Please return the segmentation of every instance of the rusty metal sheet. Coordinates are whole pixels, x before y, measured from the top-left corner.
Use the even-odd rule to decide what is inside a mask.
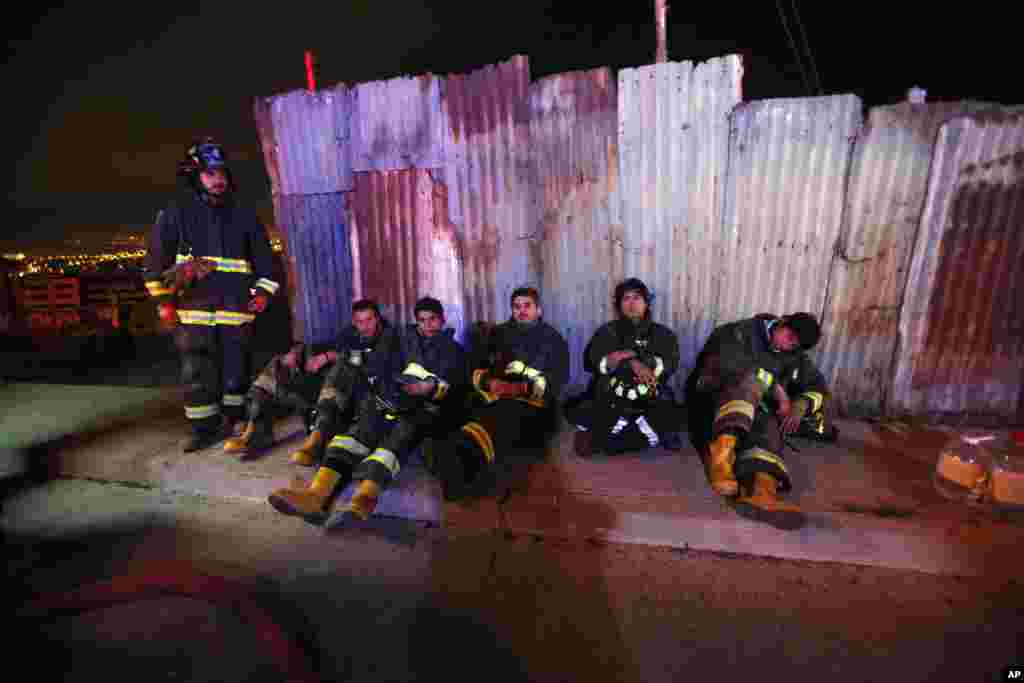
[[[275,198],[275,210],[278,226],[284,234],[290,263],[289,267],[294,269],[296,289],[295,318],[303,322],[303,339],[308,343],[323,343],[334,342],[349,319],[352,296],[352,260],[348,230],[345,220],[344,197],[336,193],[317,195],[282,195]]]
[[[349,198],[348,214],[351,227],[355,298],[373,298],[392,322],[405,325],[415,321],[413,306],[420,297],[433,296],[444,304],[447,324],[455,330],[458,341],[465,339],[465,307],[463,295],[463,271],[456,234],[448,220],[447,191],[443,184],[435,182],[428,169],[407,169],[398,171],[380,171],[355,174],[355,187]]]
[[[837,409],[846,415],[882,415],[892,378],[892,365],[898,337],[899,313],[911,255],[922,213],[936,136],[943,121],[987,106],[983,103],[963,102],[906,103],[873,108],[854,148],[840,238],[833,258],[823,319],[823,338],[816,355],[834,393]]]
[[[622,272],[621,226],[617,225],[617,97],[616,78],[608,68],[554,75],[531,84],[529,93],[532,163],[540,190],[543,237],[540,248],[545,319],[559,330],[568,341],[571,362],[568,391],[579,391],[589,379],[582,367],[584,347],[598,327],[614,317],[610,295]]]
[[[303,195],[341,192],[351,188],[351,163],[349,137],[352,93],[342,84],[331,88],[311,93],[305,90],[294,91],[266,99],[257,105],[257,119],[269,174],[276,185],[275,192],[286,195]],[[269,127],[265,120],[269,111]],[[273,166],[268,160],[273,155]]]
[[[392,170],[408,168],[439,168],[443,166],[444,144],[444,120],[441,108],[441,78],[430,75],[423,75],[358,84],[352,92],[351,145],[352,169],[358,172]]]
[[[939,131],[923,215],[912,258],[900,324],[901,343],[897,354],[891,412],[943,416],[957,415],[960,420],[990,420],[1005,424],[1020,416],[1024,362],[1024,188],[1024,113],[997,109],[950,120]]]
[[[505,320],[509,314],[509,296],[516,287],[526,284],[537,286],[540,280],[539,247],[541,236],[536,195],[539,191],[530,162],[530,131],[527,97],[530,78],[528,58],[517,56],[506,62],[486,67],[465,75],[451,75],[445,78],[441,92],[445,124],[445,164],[440,175],[448,190],[450,219],[459,237],[463,255],[466,320]]]

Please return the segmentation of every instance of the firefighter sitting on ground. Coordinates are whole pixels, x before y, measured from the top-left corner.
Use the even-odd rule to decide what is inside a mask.
[[[377,303],[368,299],[361,299],[352,304],[352,323],[342,332],[336,352],[339,360],[329,371],[318,396],[310,431],[305,441],[290,457],[293,463],[305,466],[315,466],[320,464],[326,444],[339,445],[339,435],[343,434],[355,418],[356,408],[380,378],[387,378],[394,373],[393,366],[399,362],[397,355],[400,351],[399,333],[381,314]]]
[[[235,186],[221,147],[209,137],[191,146],[179,166],[179,175],[186,177],[193,196],[171,204],[158,215],[149,239],[145,261],[145,286],[158,307],[158,315],[165,329],[173,328],[174,340],[181,357],[181,378],[185,388],[185,413],[193,432],[183,447],[187,453],[211,446],[233,432],[234,423],[244,417],[244,401],[250,378],[248,344],[256,314],[263,312],[280,285],[271,279],[273,253],[265,230],[254,212],[234,201]]]
[[[530,286],[514,290],[510,298],[512,318],[494,327],[488,336],[487,348],[474,363],[472,378],[474,406],[461,428],[436,445],[434,470],[441,480],[444,499],[451,501],[463,498],[484,473],[498,462],[515,456],[519,447],[540,447],[556,423],[554,418],[560,393],[567,379],[569,360],[568,346],[561,334],[541,318],[542,312],[537,291]]]
[[[273,418],[291,412],[302,415],[307,422],[306,427],[309,432],[309,419],[327,373],[337,358],[335,344],[322,344],[309,346],[297,342],[287,353],[274,356],[259,374],[250,388],[247,398],[247,422],[242,435],[225,440],[224,452],[244,457],[273,446]]]
[[[602,452],[615,453],[663,446],[672,449],[680,448],[679,425],[681,421],[668,381],[679,367],[679,350],[676,335],[666,327],[652,321],[649,306],[652,295],[640,279],[630,278],[619,284],[614,292],[614,304],[618,319],[599,328],[585,349],[584,369],[594,374],[588,391],[566,408],[566,418],[578,428],[574,440],[574,451],[583,458]]]
[[[452,411],[461,407],[466,371],[463,349],[453,338],[451,329],[443,329],[445,319],[442,305],[438,300],[427,297],[416,302],[414,310],[417,323],[402,331],[396,373],[378,380],[370,393],[360,402],[356,423],[348,433],[333,439],[311,484],[306,489],[280,489],[268,496],[271,505],[284,514],[299,516],[314,524],[322,523],[333,496],[351,480],[357,482],[354,494],[344,509],[338,527],[359,520],[367,520],[375,509],[381,492],[393,481],[405,459],[424,437],[444,429],[453,420]]]
[[[778,493],[791,490],[792,484],[782,453],[785,437],[792,434],[827,439],[834,438],[834,430],[826,429],[823,408],[828,395],[824,377],[806,354],[820,339],[819,323],[809,313],[797,313],[782,317],[765,314],[717,327],[706,343],[687,382],[687,403],[691,436],[705,463],[706,475],[713,490],[723,496],[737,496],[734,507],[741,515],[785,529],[797,528],[805,522],[799,506],[779,500]]]

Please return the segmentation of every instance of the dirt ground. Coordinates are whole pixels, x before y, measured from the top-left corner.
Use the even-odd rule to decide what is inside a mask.
[[[330,533],[276,513],[266,504],[167,494],[156,490],[77,480],[63,480],[7,492],[0,517],[6,571],[4,603],[16,626],[6,643],[9,656],[23,652],[36,680],[283,681],[280,660],[254,625],[250,605],[271,616],[318,680],[678,681],[690,678],[723,680],[998,681],[1007,666],[1024,664],[1021,618],[1024,584],[835,564],[786,561],[635,546],[564,542],[536,537],[449,531],[399,520],[382,520],[370,527]],[[121,594],[119,604],[75,612],[25,611],[32,601],[115,577],[143,577],[169,567],[185,576],[213,576],[226,580],[205,591]],[[244,603],[225,600],[225,592],[245,596]]]

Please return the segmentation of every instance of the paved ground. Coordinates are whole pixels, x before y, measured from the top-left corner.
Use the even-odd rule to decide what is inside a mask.
[[[1004,667],[1023,661],[1020,615],[1024,602],[1022,581],[946,576],[831,563],[801,562],[627,545],[590,543],[510,533],[456,531],[407,522],[402,534],[357,529],[331,533],[276,514],[266,504],[205,498],[116,485],[64,480],[9,495],[0,516],[4,538],[6,598],[15,603],[113,577],[180,574],[184,585],[195,572],[228,579],[228,586],[247,595],[245,604],[265,610],[297,645],[319,680],[676,681],[680,680],[995,681]],[[5,651],[42,653],[29,658],[33,680],[282,681],[246,611],[225,601],[226,587],[211,590],[153,596],[71,616],[19,616]]]
[[[7,384],[0,433],[30,435],[39,426],[51,440],[42,445],[11,437],[8,453],[26,454],[31,477],[6,476],[0,528],[4,535],[6,606],[18,610],[9,652],[46,650],[32,662],[37,680],[107,678],[211,681],[480,679],[548,681],[668,681],[691,677],[864,681],[965,681],[998,679],[1002,668],[1022,661],[1021,519],[976,511],[940,498],[930,483],[934,457],[950,433],[923,425],[843,424],[843,441],[834,447],[805,444],[787,457],[811,525],[798,532],[780,532],[741,518],[709,492],[692,450],[583,461],[571,454],[569,430],[556,439],[545,461],[501,479],[495,496],[464,505],[441,504],[436,483],[412,462],[382,504],[380,520],[364,529],[329,531],[275,513],[264,500],[270,488],[311,475],[286,463],[299,434],[295,420],[276,425],[281,446],[243,463],[215,448],[184,456],[179,396],[174,389]],[[25,610],[35,599],[53,599],[74,586],[94,586],[90,610]],[[280,675],[282,651],[261,614],[297,649],[290,679]]]

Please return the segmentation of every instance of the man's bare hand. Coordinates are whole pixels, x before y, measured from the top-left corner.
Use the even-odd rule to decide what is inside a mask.
[[[631,358],[635,358],[636,354],[633,350],[621,350],[610,353],[606,356],[606,361],[608,370],[615,370],[622,361]]]
[[[283,355],[281,359],[281,362],[286,368],[294,370],[298,365],[298,352],[293,350]]]
[[[784,434],[792,434],[798,429],[801,422],[806,413],[808,406],[807,401],[803,399],[799,399],[790,403],[788,400],[787,414],[783,416],[780,409],[779,415],[781,423],[781,429]]]
[[[305,367],[305,371],[310,374],[315,374],[326,365],[328,364],[329,360],[327,354],[318,354],[310,357],[307,361]]]

